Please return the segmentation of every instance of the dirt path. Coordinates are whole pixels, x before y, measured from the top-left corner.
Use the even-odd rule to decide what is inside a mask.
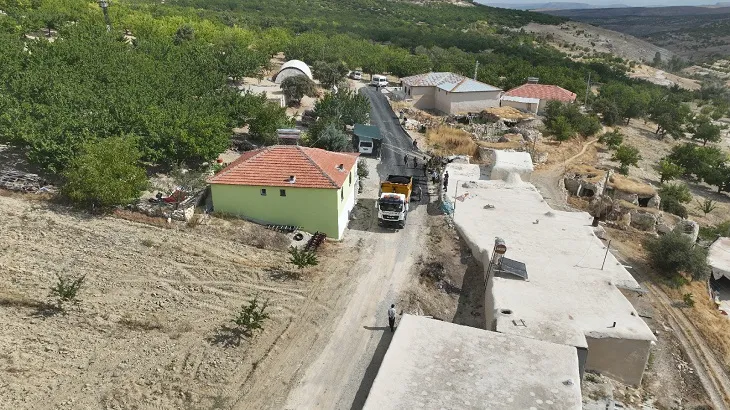
[[[560,187],[560,180],[565,173],[566,167],[578,158],[585,154],[589,147],[597,142],[597,138],[584,143],[581,150],[576,154],[562,162],[549,168],[535,171],[532,175],[530,182],[537,187],[539,191],[547,203],[554,209],[565,211],[576,211],[567,204],[567,192]]]

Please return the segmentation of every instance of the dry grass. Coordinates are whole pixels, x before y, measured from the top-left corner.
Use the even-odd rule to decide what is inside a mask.
[[[624,192],[641,195],[652,196],[656,194],[656,190],[652,186],[642,182],[637,181],[628,177],[618,174],[613,174],[609,179],[609,185],[615,189]]]
[[[699,331],[704,339],[712,349],[716,352],[726,369],[730,368],[730,326],[730,319],[726,316],[722,315],[708,295],[705,282],[699,281],[695,281],[683,286],[679,288],[671,288],[664,285],[664,290],[669,296],[675,300],[682,300],[684,294],[691,293],[695,302],[694,307],[687,307],[687,316]]]
[[[455,155],[468,155],[474,158],[478,158],[479,154],[479,147],[470,134],[460,129],[445,127],[438,127],[427,132],[426,137],[429,145],[433,150],[436,155],[444,156]]]
[[[606,171],[598,169],[591,165],[587,164],[573,164],[568,168],[567,173],[573,173],[581,176],[583,180],[594,184],[599,182],[605,179]]]
[[[534,115],[527,114],[513,107],[506,106],[504,107],[494,107],[485,109],[484,112],[495,115],[501,118],[509,120],[520,120],[525,119],[534,118]]]
[[[519,149],[524,146],[524,142],[520,141],[500,142],[493,142],[479,141],[478,144],[480,146],[486,148],[505,150],[510,149]]]
[[[134,318],[130,314],[126,314],[119,320],[119,324],[120,324],[131,330],[144,331],[159,330],[163,328],[163,326],[159,318],[155,316],[150,317]]]

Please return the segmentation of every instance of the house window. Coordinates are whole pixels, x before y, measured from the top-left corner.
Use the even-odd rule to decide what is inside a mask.
[[[267,194],[267,190],[265,189],[261,189],[260,192],[261,196],[266,196]]]
[[[344,189],[340,189],[341,202],[342,201],[344,200]]]
[[[280,189],[280,195],[281,197],[285,197],[286,195],[286,190],[284,189]]]
[[[350,173],[349,176],[349,185],[352,185],[352,173]]]

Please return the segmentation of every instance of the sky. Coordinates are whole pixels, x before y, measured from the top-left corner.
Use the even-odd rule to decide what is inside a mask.
[[[721,1],[729,1],[727,0],[552,0],[555,2],[567,2],[582,3],[596,5],[600,5],[623,4],[637,7],[644,6],[667,6],[690,5],[702,5],[715,4]],[[478,2],[489,5],[497,5],[500,3],[522,4],[523,3],[546,3],[551,1],[549,0],[478,0]]]

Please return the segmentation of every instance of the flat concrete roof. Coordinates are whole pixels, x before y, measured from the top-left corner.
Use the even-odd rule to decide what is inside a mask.
[[[723,276],[730,278],[730,238],[724,237],[719,238],[710,246],[708,254],[708,264],[711,266],[714,278],[719,279]]]
[[[404,315],[391,342],[364,406],[364,410],[411,409],[421,408],[432,409],[581,409],[581,395],[577,352],[573,347],[458,325],[424,317]]]
[[[584,212],[564,212],[551,209],[533,185],[514,178],[508,180],[475,181],[474,177],[483,175],[478,165],[447,166],[450,177],[447,196],[453,199],[457,188],[460,200],[455,203],[455,223],[476,256],[491,255],[495,237],[503,238],[507,247],[505,257],[525,263],[529,281],[516,278],[495,276],[491,292],[496,310],[505,309],[512,311],[511,318],[531,323],[557,323],[581,330],[585,336],[599,338],[610,337],[643,340],[656,340],[649,328],[617,287],[640,289],[639,284],[611,253],[606,256],[605,269],[601,269],[607,246],[593,233],[591,216]],[[575,335],[565,334],[563,342],[551,336],[548,340],[569,344],[575,343]]]
[[[510,334],[555,343],[568,345],[581,348],[588,348],[587,342],[583,331],[573,324],[566,322],[554,322],[523,319],[516,319],[512,314],[506,315],[500,314],[496,320],[496,331],[501,333]]]

